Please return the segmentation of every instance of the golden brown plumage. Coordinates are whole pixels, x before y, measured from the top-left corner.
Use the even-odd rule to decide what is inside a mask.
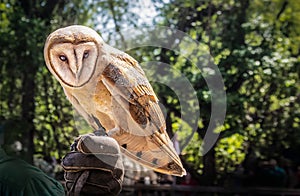
[[[166,132],[165,122],[164,117],[158,104],[158,100],[151,86],[139,64],[131,56],[112,47],[104,43],[101,37],[92,29],[82,26],[72,26],[60,29],[49,35],[45,45],[44,55],[47,66],[50,71],[60,83],[64,89],[65,93],[70,101],[76,109],[95,130],[99,129],[99,121],[105,129],[108,135],[116,139],[125,155],[142,164],[162,173],[180,176],[185,175],[185,171],[169,137]]]

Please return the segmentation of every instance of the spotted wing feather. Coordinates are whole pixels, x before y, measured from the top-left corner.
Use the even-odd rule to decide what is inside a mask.
[[[119,106],[117,111],[114,111],[115,119],[123,119],[123,122],[117,122],[120,126],[121,130],[113,135],[112,135],[119,143],[123,148],[124,153],[131,158],[162,173],[177,175],[181,176],[185,174],[185,170],[183,168],[180,160],[166,132],[164,116],[158,104],[158,100],[143,71],[134,59],[125,53],[119,52],[110,54],[112,58],[102,74],[103,76],[102,82],[111,93],[115,104]],[[128,115],[127,122],[124,122],[124,117],[119,117],[125,114]],[[137,126],[132,126],[133,123]]]

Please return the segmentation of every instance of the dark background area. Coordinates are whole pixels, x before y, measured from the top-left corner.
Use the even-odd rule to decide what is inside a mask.
[[[8,154],[20,157],[31,163],[38,157],[53,157],[58,160],[67,153],[74,138],[83,132],[77,126],[72,107],[66,99],[62,89],[48,71],[43,60],[43,48],[46,37],[57,28],[73,24],[82,24],[97,29],[106,42],[120,49],[126,44],[127,36],[121,33],[123,28],[141,28],[145,25],[167,26],[182,31],[201,44],[202,49],[209,53],[222,74],[227,98],[227,109],[224,124],[214,123],[215,131],[220,134],[216,143],[206,154],[202,154],[200,148],[210,121],[211,109],[211,92],[203,77],[204,72],[175,52],[165,48],[153,47],[136,48],[127,52],[140,62],[155,60],[168,64],[185,75],[195,90],[199,101],[200,113],[197,129],[190,143],[182,150],[181,157],[185,167],[199,185],[225,185],[239,183],[249,186],[297,187],[299,178],[300,152],[300,85],[299,81],[300,73],[299,53],[300,41],[300,3],[296,0],[263,0],[243,0],[185,1],[181,0],[159,1],[124,1],[110,0],[106,1],[32,0],[15,1],[11,0],[0,0],[0,9],[0,129],[4,136],[3,147]],[[166,115],[168,131],[171,135],[175,133],[181,120],[181,113],[177,97],[171,89],[153,83],[154,88],[166,110]],[[188,131],[179,133],[179,143],[190,134],[190,127],[186,125]],[[175,39],[169,45],[178,44]]]

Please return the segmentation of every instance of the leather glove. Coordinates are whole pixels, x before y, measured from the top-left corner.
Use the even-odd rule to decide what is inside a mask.
[[[124,171],[120,149],[118,143],[114,139],[107,136],[98,136],[91,134],[81,136],[75,140],[75,149],[64,157],[62,161],[62,165],[65,171],[66,187],[69,195],[118,195],[121,191],[124,174]]]

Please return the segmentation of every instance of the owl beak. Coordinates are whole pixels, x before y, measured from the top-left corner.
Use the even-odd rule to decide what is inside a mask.
[[[76,78],[76,82],[78,82],[81,74],[82,67],[80,63],[75,63],[71,65],[70,64],[70,68],[72,72],[73,73],[75,78]]]
[[[76,79],[80,80],[79,79],[80,75],[81,77],[82,68],[82,64],[80,63],[78,64],[77,65],[77,70],[75,76],[76,74]]]
[[[76,64],[78,63],[71,63],[70,66],[70,68],[72,72],[76,77],[77,74],[78,66]]]

